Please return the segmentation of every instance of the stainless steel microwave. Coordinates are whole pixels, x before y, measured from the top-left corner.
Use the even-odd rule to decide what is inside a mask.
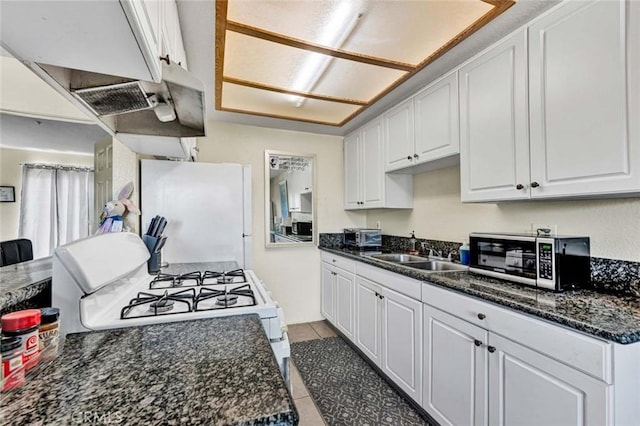
[[[583,287],[590,282],[590,237],[572,236],[540,236],[529,234],[477,233],[470,233],[470,271],[481,274],[513,281],[532,286],[559,291],[572,288]]]
[[[346,247],[352,248],[356,248],[362,251],[375,250],[380,250],[382,246],[382,231],[378,229],[354,228],[344,228],[343,242]]]

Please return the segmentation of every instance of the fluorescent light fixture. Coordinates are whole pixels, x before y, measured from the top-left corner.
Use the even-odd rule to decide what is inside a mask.
[[[361,2],[349,0],[342,0],[335,9],[316,42],[321,45],[337,49],[341,48],[353,31],[363,14],[359,11]],[[292,87],[296,91],[311,92],[329,65],[333,58],[332,56],[325,55],[318,53],[310,53]],[[291,95],[290,100],[296,103],[296,107],[301,107],[307,98]]]

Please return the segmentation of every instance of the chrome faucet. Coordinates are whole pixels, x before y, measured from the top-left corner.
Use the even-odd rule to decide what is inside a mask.
[[[429,257],[437,257],[442,258],[442,252],[439,250],[429,249]]]

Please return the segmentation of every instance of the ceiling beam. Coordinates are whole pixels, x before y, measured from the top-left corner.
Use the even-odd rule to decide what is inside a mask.
[[[348,104],[353,105],[364,106],[368,104],[368,102],[344,98],[313,94],[311,93],[292,90],[268,85],[256,82],[239,79],[227,76],[223,77],[223,82],[239,85],[252,88],[286,94],[293,95],[310,99]]]
[[[342,125],[335,122],[331,122],[315,120],[311,119],[299,118],[293,116],[289,116],[273,114],[257,112],[252,111],[248,110],[235,109],[233,108],[223,107],[219,109],[222,111],[259,116],[278,119],[297,121],[314,124],[324,125],[337,127]]]
[[[411,72],[415,70],[416,66],[406,63],[345,51],[339,49],[335,49],[272,32],[259,28],[232,21],[226,21],[226,30],[232,31],[252,37],[296,48],[342,59],[393,69],[407,72]]]
[[[467,38],[471,35],[515,4],[514,0],[498,0],[496,5],[490,10],[450,40],[424,60],[411,72],[401,77],[368,102],[370,103],[356,111],[342,121],[339,126],[343,126],[347,123],[407,80],[430,64]],[[491,4],[493,0],[486,2]]]
[[[222,94],[223,80],[224,62],[226,38],[227,8],[228,4],[226,0],[216,0],[215,45],[215,109],[219,111],[222,107]]]

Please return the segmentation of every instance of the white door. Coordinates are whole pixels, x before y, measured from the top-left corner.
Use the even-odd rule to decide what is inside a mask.
[[[336,269],[335,281],[336,303],[335,315],[336,325],[349,339],[353,341],[354,328],[355,316],[354,318],[355,298],[355,282],[354,275]]]
[[[532,426],[548,425],[553,426],[600,426],[613,424],[611,416],[612,408],[607,405],[612,396],[612,387],[568,366],[492,333],[489,338],[490,346],[486,349],[494,351],[488,353],[489,363],[489,393],[490,397],[489,414],[489,424],[499,426],[505,425]]]
[[[100,216],[104,209],[106,203],[114,199],[113,188],[113,143],[111,137],[101,142],[95,144],[94,149],[94,213],[93,217],[94,223],[91,224],[92,232],[98,229]]]
[[[355,279],[356,287],[356,293],[355,324],[356,329],[355,336],[355,342],[358,348],[363,351],[370,360],[380,367],[381,333],[381,317],[380,298],[381,286],[357,275]]]
[[[635,78],[637,92],[640,69],[637,62],[633,70],[630,61],[632,51],[640,49],[640,40],[630,36],[630,29],[640,24],[640,16],[628,13],[628,3],[622,0],[569,2],[536,22],[530,28],[529,72],[531,133],[531,181],[537,184],[531,191],[532,198],[572,195],[631,192],[640,190],[640,139],[632,137],[629,131],[638,120],[638,109],[634,117],[627,108],[627,96],[634,96],[630,84]]]
[[[382,120],[377,118],[362,128],[361,137],[361,151],[362,161],[361,165],[363,170],[362,177],[362,200],[365,208],[372,208],[383,207],[384,177],[383,163],[382,128]]]
[[[335,313],[336,275],[332,268],[322,262],[321,267],[321,312],[322,316],[336,326]]]
[[[424,304],[424,350],[423,379],[423,407],[440,425],[463,426],[476,426],[487,425],[488,403],[488,368],[486,347],[489,333],[483,329]]]
[[[344,194],[345,198],[344,207],[345,210],[354,209],[359,209],[361,200],[360,187],[361,172],[360,151],[360,138],[359,131],[358,131],[344,138]]]
[[[413,97],[403,102],[384,114],[384,123],[385,135],[384,139],[385,151],[385,170],[388,171],[396,170],[410,166],[414,163],[414,118]]]
[[[413,399],[418,403],[422,403],[422,303],[386,288],[382,287],[380,291],[382,298],[382,336],[381,369],[402,389]]]
[[[460,145],[461,201],[485,201],[523,199],[529,198],[529,156],[527,104],[527,48],[526,31],[522,29],[497,44],[463,67],[459,71],[460,101]]]
[[[423,163],[457,154],[459,154],[459,126],[458,75],[456,71],[420,92],[414,97],[415,119],[415,152],[418,156],[415,164]]]

